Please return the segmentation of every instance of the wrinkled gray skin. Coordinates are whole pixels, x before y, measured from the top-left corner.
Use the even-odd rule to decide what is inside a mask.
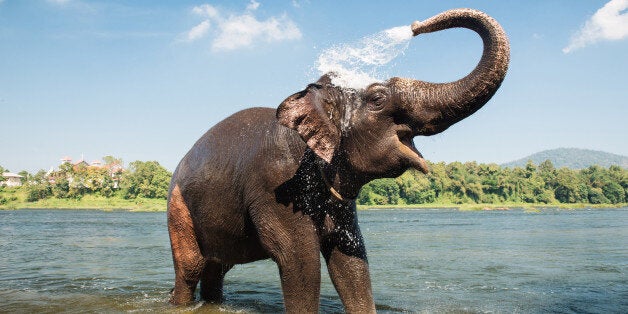
[[[172,248],[176,278],[171,300],[172,304],[187,304],[194,301],[194,292],[199,281],[201,298],[213,302],[221,302],[224,275],[233,265],[269,258],[274,260],[279,268],[286,312],[318,312],[321,269],[319,254],[323,255],[331,278],[347,312],[375,312],[364,243],[358,225],[354,200],[362,186],[374,178],[395,177],[412,167],[427,173],[426,163],[413,144],[414,136],[436,134],[473,113],[486,103],[499,87],[505,75],[509,59],[509,45],[503,30],[493,19],[478,11],[459,9],[445,12],[423,22],[415,22],[412,26],[415,35],[455,27],[469,28],[481,35],[485,50],[476,69],[463,79],[452,83],[438,84],[394,77],[385,82],[373,84],[363,90],[345,89],[332,85],[329,74],[283,101],[278,109],[254,108],[239,112],[217,124],[201,137],[182,160],[173,175],[168,202],[168,225]]]

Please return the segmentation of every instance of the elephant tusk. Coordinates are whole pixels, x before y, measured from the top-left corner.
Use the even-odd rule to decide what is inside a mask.
[[[349,200],[345,198],[335,189],[327,178],[322,168],[319,165],[319,170],[322,178],[329,191],[332,196],[338,200],[342,201],[346,201]]]

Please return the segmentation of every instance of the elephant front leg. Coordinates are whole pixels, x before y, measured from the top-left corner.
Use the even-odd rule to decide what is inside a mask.
[[[322,252],[327,264],[328,271],[331,279],[342,301],[347,313],[375,313],[375,306],[373,298],[369,271],[364,244],[359,229],[355,229],[354,232],[344,232],[334,241],[328,241],[323,247]]]
[[[252,216],[253,221],[257,228],[261,244],[278,266],[280,275],[286,313],[318,313],[320,294],[321,275],[320,260],[320,248],[318,235],[310,217],[299,212],[294,213],[290,210],[279,211],[283,216],[278,216],[265,214]]]
[[[320,258],[318,254],[318,249],[315,254],[300,254],[296,254],[283,261],[277,261],[279,268],[286,313],[318,313],[320,294],[321,275],[320,270]]]

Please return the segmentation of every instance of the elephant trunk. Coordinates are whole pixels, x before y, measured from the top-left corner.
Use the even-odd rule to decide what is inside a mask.
[[[448,83],[431,83],[418,80],[397,78],[391,79],[392,83],[398,87],[406,96],[403,102],[407,104],[410,115],[416,121],[412,122],[415,135],[430,135],[442,132],[450,126],[474,113],[486,103],[496,92],[504,78],[509,64],[509,45],[508,40],[502,28],[494,19],[479,11],[468,9],[456,9],[442,13],[422,22],[414,22],[411,27],[414,35],[458,27],[468,28],[478,33],[483,41],[483,52],[480,62],[472,72],[465,77],[457,81]]]

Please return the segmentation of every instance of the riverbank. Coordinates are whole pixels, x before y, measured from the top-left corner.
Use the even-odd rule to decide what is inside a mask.
[[[108,198],[95,195],[86,195],[80,199],[64,199],[50,198],[33,202],[24,201],[23,197],[17,193],[9,194],[3,193],[3,197],[7,200],[4,204],[0,204],[0,210],[35,209],[87,209],[110,210],[140,211],[145,212],[166,211],[166,200],[162,199],[148,199],[144,198],[130,199],[125,199],[118,197],[112,197]],[[537,211],[544,208],[577,209],[586,208],[619,208],[628,206],[626,203],[620,204],[589,204],[585,203],[565,204],[558,203],[550,204],[511,203],[499,204],[447,204],[427,203],[429,204],[391,205],[357,205],[358,210],[415,209],[454,209],[462,211],[476,211],[485,210],[487,211],[521,209],[529,211]]]
[[[616,204],[594,204],[582,203],[564,204],[560,203],[544,204],[516,203],[492,204],[445,204],[430,203],[426,204],[382,205],[357,205],[358,210],[383,210],[404,209],[408,210],[417,209],[453,209],[463,211],[479,211],[483,210],[488,211],[495,211],[521,209],[529,211],[535,211],[546,208],[571,209],[594,208],[592,209],[613,208],[618,208],[627,207],[628,203]]]
[[[4,200],[4,204],[0,204],[0,210],[35,209],[87,209],[110,210],[143,211],[143,212],[166,211],[166,199],[149,199],[145,198],[127,199],[119,197],[113,197],[107,198],[102,196],[92,195],[86,195],[79,199],[67,199],[49,198],[32,202],[27,202],[23,196],[18,192],[8,194],[6,191],[1,195]]]
[[[28,203],[25,189],[9,189],[5,188],[0,191],[0,210],[33,209],[85,209],[118,210],[152,212],[166,210],[166,199],[152,199],[144,198],[126,199],[120,196],[107,197],[91,194],[85,195],[79,199],[61,199],[52,197]],[[577,203],[567,204],[561,203],[541,204],[517,203],[476,204],[427,203],[423,204],[374,205],[357,205],[358,210],[413,209],[454,209],[463,211],[523,209],[529,211],[536,211],[545,208],[573,209],[590,208],[616,208],[627,207],[628,203],[614,204],[599,204]]]

